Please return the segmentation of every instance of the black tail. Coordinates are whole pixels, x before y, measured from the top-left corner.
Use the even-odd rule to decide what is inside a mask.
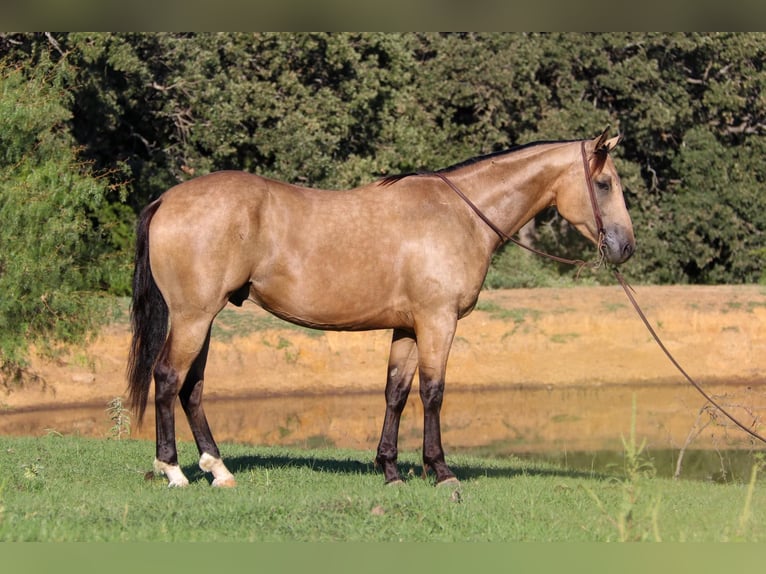
[[[153,278],[149,258],[149,243],[148,232],[150,223],[161,202],[158,200],[146,207],[140,215],[137,227],[135,262],[132,286],[133,288],[131,310],[132,339],[127,368],[128,388],[130,403],[138,418],[138,424],[142,421],[146,406],[155,363],[167,337],[168,325],[168,307]]]

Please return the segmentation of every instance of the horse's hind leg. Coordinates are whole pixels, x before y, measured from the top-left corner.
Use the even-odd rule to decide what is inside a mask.
[[[212,472],[214,479],[211,485],[222,487],[232,487],[236,485],[235,478],[226,467],[221,459],[220,453],[208,424],[202,405],[202,399],[204,380],[204,373],[210,341],[210,329],[209,329],[203,346],[188,373],[179,394],[180,400],[188,421],[200,454],[199,466],[203,471]]]
[[[154,369],[155,389],[156,441],[156,458],[154,464],[155,471],[166,475],[170,486],[188,486],[188,480],[179,467],[175,436],[175,421],[174,410],[175,400],[191,368],[206,345],[206,339],[212,319],[203,317],[191,321],[175,316],[171,312],[171,329]]]
[[[402,412],[406,404],[415,371],[417,367],[417,349],[414,336],[404,331],[395,330],[393,335],[388,366],[388,375],[385,394],[386,398],[386,409],[382,433],[377,451],[376,464],[382,467],[387,485],[401,482],[396,464],[398,453],[398,440],[399,426]]]

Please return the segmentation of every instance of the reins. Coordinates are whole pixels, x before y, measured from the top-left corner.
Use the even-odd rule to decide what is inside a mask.
[[[580,270],[589,264],[583,260],[566,258],[547,253],[527,245],[504,232],[489,219],[450,179],[440,172],[423,173],[423,175],[435,175],[444,181],[474,212],[483,222],[499,236],[503,243],[510,242],[540,256],[562,263],[576,266]],[[599,259],[591,265],[595,268],[599,267],[604,257],[603,248],[605,233],[600,209],[597,202],[595,192],[591,178],[586,176],[586,181],[597,228],[598,239],[597,244]],[[584,170],[586,174],[590,174],[590,169],[585,148],[584,142],[581,142],[581,152]]]
[[[651,325],[632,293],[633,289],[618,270],[614,267],[613,273],[639,317],[659,347],[685,379],[712,405],[743,431],[766,444],[766,438],[739,421],[718,403],[686,372],[666,347],[659,336]],[[533,248],[510,236],[493,223],[452,181],[441,172],[433,172],[425,175],[434,175],[438,177],[452,189],[486,225],[496,233],[504,243],[511,242],[537,255],[562,263],[578,266],[578,275],[582,268],[590,264],[582,260],[571,259],[553,255]],[[604,247],[605,231],[600,209],[596,197],[584,140],[580,145],[585,178],[598,233],[597,248],[599,255],[598,259],[590,265],[594,268],[600,267],[605,258]]]
[[[685,378],[702,396],[731,421],[742,430],[762,442],[766,443],[766,438],[755,431],[747,427],[732,415],[719,404],[687,373],[673,356],[663,343],[661,339],[653,328],[631,292],[632,289],[623,276],[617,269],[613,269],[613,274],[625,292],[628,298],[639,317],[657,344],[670,361]]]

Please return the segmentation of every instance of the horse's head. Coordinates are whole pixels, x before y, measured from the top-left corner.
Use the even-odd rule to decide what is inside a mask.
[[[603,235],[600,248],[608,261],[615,264],[622,263],[631,257],[635,249],[635,241],[631,219],[626,207],[620,178],[609,153],[619,142],[620,136],[608,139],[607,132],[591,141],[577,142],[577,158],[556,185],[556,206],[559,213],[586,237],[595,243],[599,244],[599,218],[601,222]],[[592,183],[592,194],[589,188],[588,177]]]

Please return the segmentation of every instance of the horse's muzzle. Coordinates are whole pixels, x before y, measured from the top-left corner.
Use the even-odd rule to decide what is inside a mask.
[[[617,231],[607,231],[604,241],[604,249],[607,260],[613,264],[619,264],[623,263],[629,259],[635,251],[635,240],[632,233],[626,233],[619,230]]]

